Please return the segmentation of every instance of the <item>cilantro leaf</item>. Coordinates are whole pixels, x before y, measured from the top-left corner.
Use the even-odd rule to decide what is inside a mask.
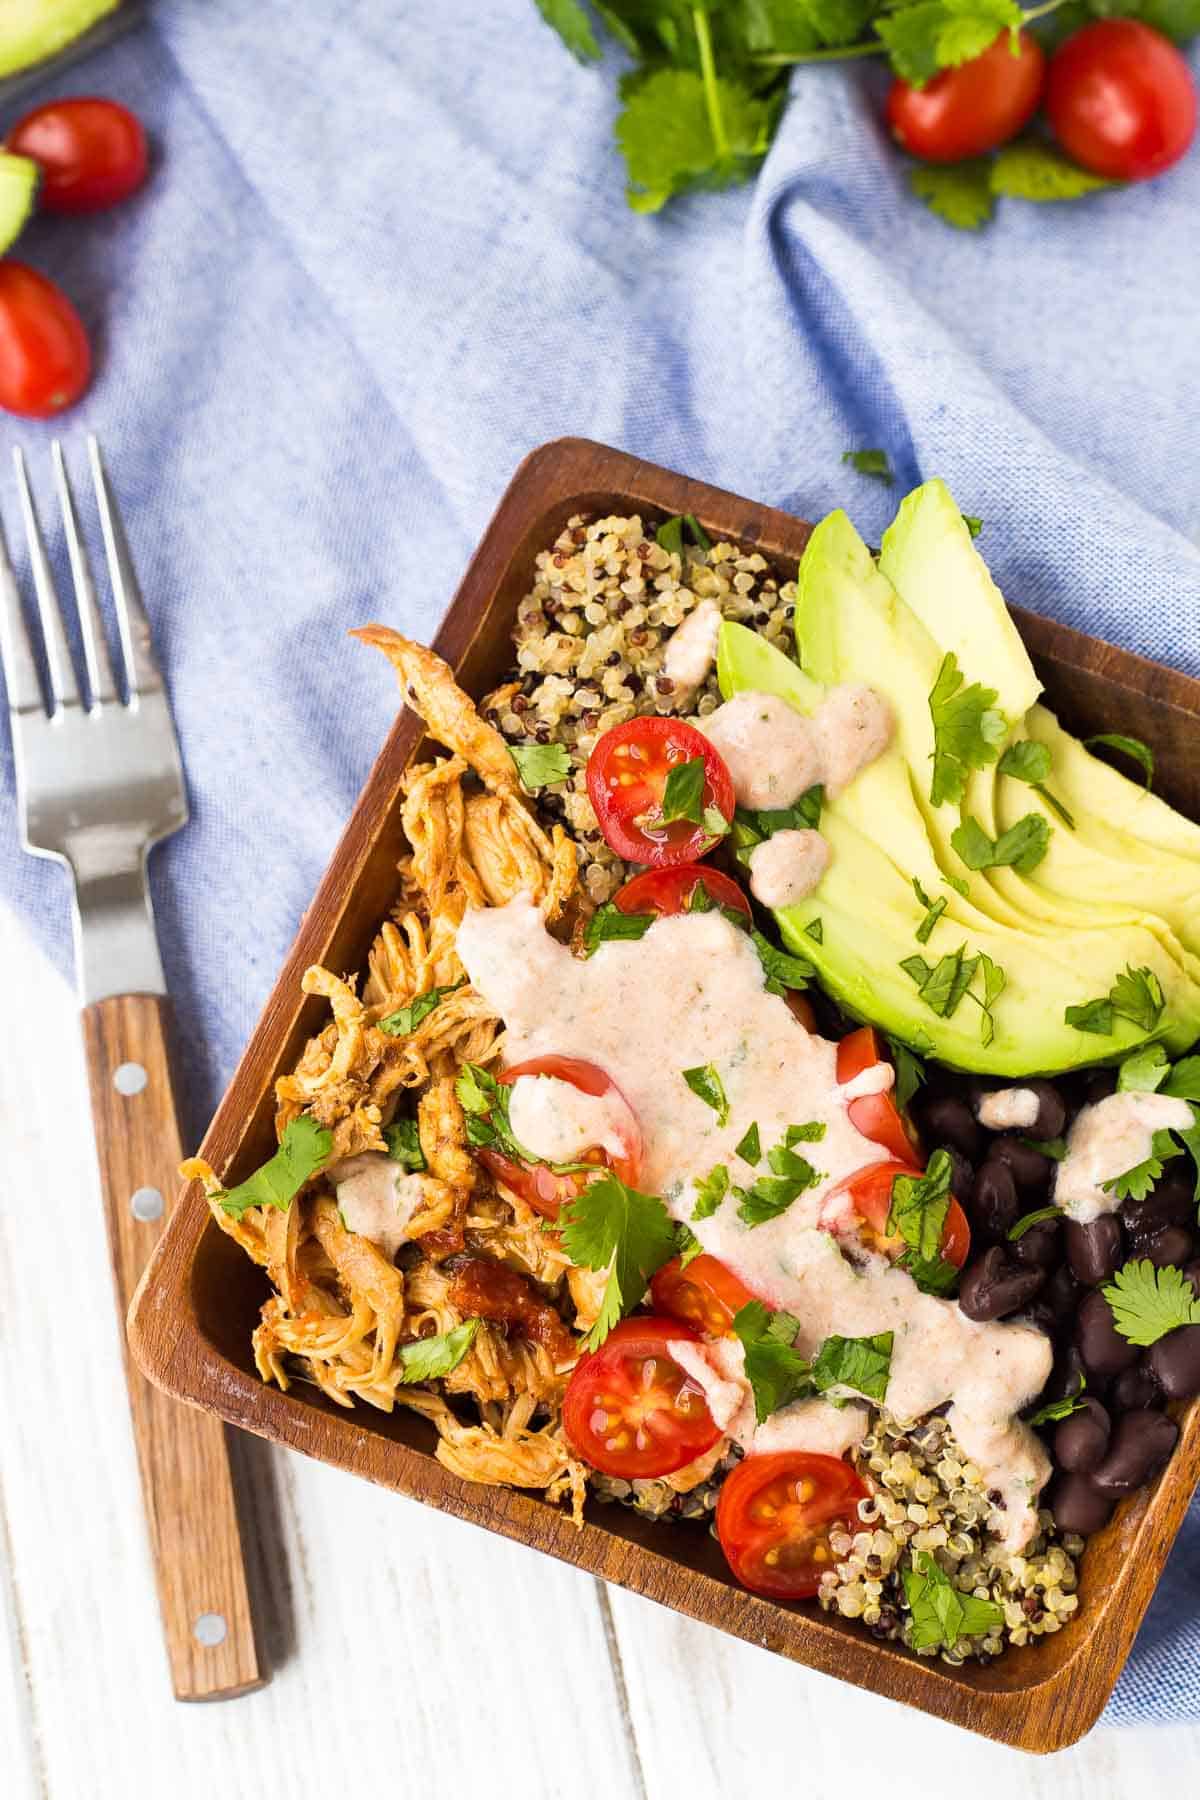
[[[1076,199],[1092,192],[1118,185],[1072,163],[1049,145],[1033,138],[1008,144],[1000,150],[993,162],[990,179],[994,194],[1037,202],[1050,202]]]
[[[1006,748],[998,763],[998,773],[1034,786],[1044,781],[1050,772],[1052,760],[1049,748],[1035,740],[1027,739],[1014,742]]]
[[[886,451],[881,449],[860,449],[844,451],[841,459],[843,464],[848,464],[861,474],[880,480],[885,486],[892,487],[895,479]]]
[[[1163,1163],[1182,1153],[1182,1146],[1176,1142],[1170,1129],[1164,1129],[1153,1132],[1151,1154],[1140,1163],[1101,1184],[1104,1192],[1114,1194],[1118,1200],[1143,1201],[1163,1172]]]
[[[745,1375],[753,1391],[757,1423],[761,1423],[779,1408],[813,1392],[809,1363],[792,1346],[800,1324],[791,1314],[772,1313],[762,1302],[755,1300],[746,1303],[733,1317],[733,1330],[742,1342],[745,1356]]]
[[[751,936],[764,971],[766,991],[778,995],[807,986],[815,972],[812,965],[805,960],[775,948],[763,934],[756,929],[751,929]]]
[[[645,1195],[627,1186],[610,1172],[592,1182],[562,1210],[562,1243],[573,1264],[609,1273],[599,1315],[585,1341],[586,1349],[596,1349],[619,1320],[628,1314],[643,1298],[651,1275],[677,1253],[676,1229],[660,1197]]]
[[[925,915],[915,933],[917,941],[923,943],[927,942],[938,920],[946,909],[948,902],[945,896],[940,896],[936,901],[932,901],[924,889],[918,878],[913,877],[912,884],[918,903],[927,909]]]
[[[961,1638],[982,1636],[1000,1629],[1004,1622],[1003,1610],[997,1603],[957,1590],[946,1573],[927,1550],[914,1556],[912,1566],[902,1568],[901,1574],[906,1600],[912,1616],[911,1639],[914,1648],[925,1649],[941,1646],[952,1649]]]
[[[574,1163],[556,1164],[538,1156],[524,1147],[512,1132],[509,1113],[512,1091],[511,1086],[500,1082],[480,1065],[467,1063],[462,1066],[455,1085],[456,1094],[465,1114],[468,1141],[475,1146],[498,1146],[506,1155],[528,1164],[544,1163],[547,1167],[562,1172],[583,1169],[589,1172],[596,1165]]]
[[[760,842],[780,831],[809,829],[814,830],[819,827],[824,803],[824,786],[818,783],[807,790],[788,808],[770,810],[735,808],[733,835],[740,862],[749,862],[748,852]]]
[[[992,867],[1011,866],[1024,875],[1030,873],[1044,857],[1048,848],[1051,830],[1043,815],[1032,813],[1024,816],[995,840],[990,839],[972,815],[967,815],[951,835],[951,845],[967,867],[976,871]]]
[[[1200,1103],[1200,1055],[1194,1054],[1180,1060],[1170,1071],[1160,1091],[1169,1096]]]
[[[1159,1090],[1171,1069],[1166,1053],[1160,1043],[1145,1044],[1124,1060],[1119,1067],[1117,1086],[1120,1092],[1153,1092]]]
[[[428,1167],[421,1145],[417,1120],[412,1118],[402,1118],[395,1121],[383,1131],[389,1158],[397,1162],[407,1171],[422,1172]]]
[[[310,1115],[302,1113],[287,1124],[274,1155],[243,1182],[220,1195],[221,1209],[234,1218],[241,1218],[248,1209],[257,1206],[269,1206],[287,1212],[294,1197],[328,1159],[333,1147],[333,1133],[317,1125]]]
[[[1200,1302],[1181,1270],[1173,1266],[1158,1269],[1148,1260],[1127,1262],[1101,1290],[1110,1305],[1116,1330],[1130,1343],[1142,1347],[1151,1346],[1168,1333],[1182,1326],[1200,1324]]]
[[[944,955],[935,966],[919,955],[902,960],[899,965],[917,985],[920,999],[939,1017],[952,1017],[979,968],[979,956],[966,958],[964,943],[955,952]]]
[[[756,97],[736,81],[684,68],[657,68],[628,88],[615,132],[630,176],[627,197],[636,212],[657,212],[670,197],[698,187],[720,188],[745,179],[754,172],[769,144],[777,110],[773,101]]]
[[[529,793],[534,793],[547,786],[557,784],[567,780],[570,774],[570,761],[566,749],[560,744],[532,744],[508,744],[509,754],[515,765],[523,788]]]
[[[1066,1140],[1060,1137],[1047,1140],[1036,1140],[1029,1138],[1023,1138],[1019,1140],[1030,1148],[1055,1161],[1063,1161],[1067,1154],[1067,1147]]]
[[[450,1374],[464,1358],[472,1346],[481,1321],[474,1318],[447,1332],[398,1346],[397,1354],[402,1370],[401,1381],[406,1384],[428,1381]]]
[[[682,556],[683,552],[685,527],[692,544],[705,553],[711,549],[711,540],[693,514],[675,516],[664,521],[655,534],[658,546],[671,553]]]
[[[705,781],[705,764],[702,755],[671,767],[667,776],[661,804],[661,819],[665,823],[683,819],[699,825],[703,818],[702,798]]]
[[[982,158],[948,165],[918,164],[909,169],[908,181],[912,193],[927,204],[932,212],[949,225],[965,230],[977,230],[990,219],[994,206],[989,183],[989,163]]]
[[[886,1228],[889,1235],[898,1234],[908,1248],[900,1262],[906,1267],[911,1257],[928,1263],[939,1257],[944,1226],[950,1203],[953,1165],[947,1152],[940,1148],[933,1151],[923,1175],[899,1175],[893,1180],[890,1207]]]
[[[703,1245],[686,1223],[677,1222],[675,1227],[677,1251],[681,1270],[703,1253]]]
[[[1137,762],[1143,771],[1146,789],[1152,788],[1155,764],[1153,752],[1143,741],[1125,734],[1115,733],[1102,733],[1083,739],[1084,748],[1090,750],[1097,745],[1115,750]]]
[[[701,1221],[714,1215],[729,1191],[730,1177],[727,1165],[718,1163],[703,1180],[697,1178],[695,1182],[697,1198],[691,1215],[693,1222]]]
[[[682,1078],[690,1090],[716,1113],[720,1127],[724,1128],[729,1118],[729,1104],[719,1073],[713,1064],[709,1064],[682,1071]]]
[[[827,1134],[827,1124],[821,1121],[810,1121],[803,1124],[791,1124],[785,1129],[784,1146],[788,1149],[801,1142],[814,1143],[823,1141]]]
[[[1017,1241],[1031,1228],[1041,1223],[1062,1218],[1063,1214],[1059,1206],[1051,1205],[1030,1212],[1019,1218],[1007,1232],[1007,1236],[1010,1241]]]
[[[534,0],[543,18],[559,35],[568,49],[580,62],[591,62],[600,59],[601,51],[587,13],[580,0]]]
[[[761,1159],[761,1144],[758,1123],[753,1121],[735,1148],[735,1154],[752,1166],[756,1166]]]
[[[996,760],[1008,727],[1003,714],[995,706],[997,692],[974,683],[966,687],[953,652],[946,652],[928,701],[934,730],[934,760],[930,799],[935,806],[963,799],[968,771],[984,767]]]
[[[964,513],[962,516],[972,538],[977,538],[982,530],[983,522],[980,517]]]
[[[887,1041],[896,1072],[894,1095],[896,1105],[903,1110],[926,1080],[926,1072],[923,1062],[906,1045],[895,1039],[889,1037]]]
[[[797,1155],[786,1140],[769,1150],[767,1160],[773,1175],[760,1177],[751,1187],[732,1189],[739,1199],[738,1216],[748,1226],[753,1227],[780,1216],[800,1194],[818,1185],[824,1177],[804,1157]]]
[[[378,1020],[378,1029],[390,1036],[398,1037],[411,1035],[429,1014],[437,1008],[445,997],[466,985],[465,979],[447,986],[433,988],[391,1014]]]
[[[1152,1031],[1157,1025],[1166,1004],[1158,977],[1148,968],[1133,969],[1128,964],[1123,973],[1117,977],[1109,996],[1118,1015],[1128,1019],[1145,1031]]]
[[[657,914],[631,914],[623,911],[610,901],[602,904],[590,918],[585,928],[583,941],[586,954],[591,956],[601,943],[608,941],[635,941],[640,939],[655,921]]]
[[[1142,0],[1136,11],[1136,16],[1145,23],[1158,30],[1178,44],[1200,34],[1200,0]]]
[[[1176,1128],[1175,1134],[1192,1158],[1196,1173],[1194,1192],[1194,1201],[1200,1209],[1200,1111],[1193,1105],[1193,1124],[1186,1128]]]
[[[1111,1000],[1106,997],[1093,1000],[1084,1004],[1067,1006],[1064,1013],[1065,1022],[1081,1031],[1098,1035],[1112,1035],[1115,1014]]]
[[[819,1391],[826,1394],[839,1390],[850,1390],[882,1405],[887,1389],[895,1333],[888,1331],[873,1336],[854,1338],[830,1336],[821,1346],[812,1364],[812,1380]]]
[[[1060,1421],[1082,1408],[1084,1404],[1084,1395],[1087,1383],[1085,1374],[1080,1369],[1078,1386],[1072,1393],[1057,1400],[1047,1403],[1025,1418],[1025,1423],[1032,1427]]]

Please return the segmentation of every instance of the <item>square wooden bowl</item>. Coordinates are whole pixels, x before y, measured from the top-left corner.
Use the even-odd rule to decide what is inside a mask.
[[[264,1276],[212,1222],[200,1188],[192,1184],[182,1194],[130,1311],[132,1353],[148,1377],[168,1392],[228,1421],[532,1546],[764,1647],[1009,1744],[1044,1753],[1072,1744],[1092,1726],[1116,1682],[1200,1473],[1200,1403],[1185,1409],[1179,1446],[1161,1481],[1122,1505],[1082,1559],[1079,1614],[1060,1632],[985,1666],[952,1667],[873,1640],[861,1626],[821,1612],[814,1603],[785,1606],[739,1588],[707,1529],[654,1523],[618,1506],[589,1501],[583,1529],[538,1496],[463,1482],[435,1461],[433,1427],[401,1407],[388,1417],[364,1404],[343,1412],[304,1382],[285,1394],[263,1384],[253,1369],[249,1339],[267,1290]],[[795,518],[592,443],[567,439],[540,448],[519,467],[446,615],[435,645],[476,697],[496,683],[511,662],[509,635],[518,600],[531,585],[534,557],[574,514],[695,514],[710,531],[755,547],[784,575],[792,574],[812,528]],[[231,1184],[244,1177],[273,1150],[273,1086],[326,1016],[325,1002],[300,994],[301,973],[314,962],[342,971],[364,967],[369,945],[395,897],[395,864],[402,850],[400,779],[423,736],[420,721],[403,711],[383,746],[205,1141],[201,1152]],[[1014,610],[1052,707],[1075,732],[1134,731],[1155,749],[1158,789],[1187,815],[1200,819],[1200,682],[1038,617]],[[363,681],[386,679],[386,671],[364,658]]]

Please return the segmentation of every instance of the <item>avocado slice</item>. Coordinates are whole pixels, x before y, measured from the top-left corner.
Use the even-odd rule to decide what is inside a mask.
[[[17,238],[33,211],[39,177],[38,167],[31,159],[0,150],[0,253],[6,251]]]
[[[0,11],[0,77],[7,76],[51,58],[103,17],[116,10],[121,0],[6,0]]]

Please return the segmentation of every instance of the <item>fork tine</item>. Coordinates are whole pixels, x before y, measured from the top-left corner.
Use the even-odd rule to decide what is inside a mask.
[[[110,488],[97,438],[89,433],[88,451],[122,646],[126,676],[131,694],[156,691],[162,687],[161,676],[153,653],[149,621],[142,599],[120,514]]]
[[[36,711],[44,714],[45,710],[32,645],[20,602],[19,591],[3,533],[0,527],[0,651],[10,711],[14,714]]]
[[[17,445],[13,453],[19,495],[44,642],[52,710],[80,703],[79,689],[65,634],[62,615],[33,500],[22,450]]]
[[[51,447],[53,466],[79,615],[92,706],[117,699],[117,690],[105,632],[98,606],[95,586],[85,548],[80,535],[76,511],[61,444],[56,438]]]

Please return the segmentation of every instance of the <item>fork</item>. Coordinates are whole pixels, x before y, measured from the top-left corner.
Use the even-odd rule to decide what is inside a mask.
[[[0,651],[9,704],[22,841],[28,852],[64,863],[74,878],[74,933],[84,1040],[130,1407],[172,1682],[177,1699],[229,1697],[261,1684],[227,1445],[221,1421],[171,1402],[138,1372],[129,1357],[122,1323],[139,1278],[162,1228],[182,1151],[167,1054],[168,1003],[146,878],[148,848],[186,824],[188,811],[177,739],[125,535],[95,437],[88,438],[88,453],[120,643],[125,695],[119,692],[61,445],[52,443],[52,460],[83,651],[87,693],[81,693],[23,454],[14,449],[17,487],[36,599],[48,689],[46,705],[13,569],[0,528]]]

